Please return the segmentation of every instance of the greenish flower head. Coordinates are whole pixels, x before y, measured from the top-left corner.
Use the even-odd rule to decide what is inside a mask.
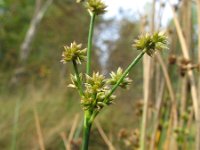
[[[85,48],[86,49],[82,49],[82,44],[76,44],[76,42],[72,42],[70,46],[64,46],[64,50],[62,54],[62,58],[61,62],[65,63],[68,62],[75,61],[77,64],[81,64],[81,62],[86,61],[86,53],[87,49]]]
[[[105,76],[101,75],[98,71],[97,73],[93,73],[92,77],[91,77],[88,75],[86,75],[86,81],[85,86],[87,90],[93,92],[91,93],[96,92],[100,90],[104,87],[105,83],[106,83]]]
[[[113,85],[115,85],[117,82],[122,76],[123,72],[122,68],[119,67],[116,73],[112,71],[110,74],[111,78],[107,80],[108,84]],[[123,81],[118,85],[122,88],[127,89],[128,88],[132,81],[130,78],[127,77],[123,79]]]
[[[104,14],[106,11],[107,6],[100,0],[88,0],[86,3],[86,7],[89,11],[91,13],[95,13],[93,14],[99,15]]]
[[[109,89],[108,89],[104,87],[105,88],[102,88],[96,92],[92,92],[87,90],[85,91],[84,96],[81,97],[81,104],[83,108],[83,110],[99,110],[105,106],[109,105],[113,103],[113,101],[116,97],[115,95],[111,95],[105,103],[104,101],[105,99],[109,92],[110,92]]]
[[[150,56],[152,56],[156,51],[157,50],[168,49],[167,44],[168,43],[167,38],[164,33],[160,32],[156,32],[158,33],[154,33],[153,35],[147,34],[143,36],[140,36],[138,40],[136,40],[134,45],[132,46],[136,47],[136,49],[141,51],[146,50],[146,53]]]
[[[110,92],[110,88],[107,86],[105,76],[101,75],[98,71],[97,73],[93,73],[93,75],[92,76],[86,75],[86,83],[84,84],[85,86],[85,90],[84,94],[81,99],[81,103],[83,107],[84,110],[89,110],[100,109],[105,106],[108,105],[112,104],[112,102],[115,98],[115,96],[113,95],[110,96],[106,102],[104,102],[104,101],[106,97],[109,93]]]

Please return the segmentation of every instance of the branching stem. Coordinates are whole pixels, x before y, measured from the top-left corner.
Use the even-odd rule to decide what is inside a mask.
[[[107,102],[109,98],[115,91],[120,84],[128,74],[132,68],[136,65],[146,52],[146,49],[144,49],[132,62],[127,68],[124,72],[121,77],[118,81],[113,87],[110,92],[107,96],[104,101],[104,103],[108,103]],[[97,115],[98,115],[99,111],[93,111],[93,112],[90,118],[92,118],[89,120],[93,121]]]
[[[112,88],[110,92],[105,99],[105,103],[109,98],[115,91],[120,84],[128,74],[132,68],[136,65],[145,53],[146,51],[146,49],[144,49],[132,62],[127,68],[124,72],[121,77],[117,82]]]

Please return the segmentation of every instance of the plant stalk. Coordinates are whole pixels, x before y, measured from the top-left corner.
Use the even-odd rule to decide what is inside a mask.
[[[95,18],[96,14],[91,12],[90,15],[91,15],[90,24],[89,30],[88,41],[87,56],[87,63],[86,70],[86,74],[90,75],[91,69],[91,56],[92,42],[93,37],[94,27]]]
[[[88,150],[89,145],[90,131],[91,130],[92,122],[90,122],[90,115],[86,114],[88,113],[86,111],[84,114],[84,124],[83,133],[83,137],[82,150]]]
[[[90,12],[90,24],[88,38],[87,56],[86,73],[88,75],[90,75],[91,71],[91,59],[92,53],[91,55],[92,49],[92,42],[94,30],[94,26],[96,14],[92,12]],[[92,124],[91,120],[90,122],[91,114],[87,112],[89,111],[85,111],[84,116],[84,120],[83,137],[82,150],[88,150],[89,143],[90,131]]]

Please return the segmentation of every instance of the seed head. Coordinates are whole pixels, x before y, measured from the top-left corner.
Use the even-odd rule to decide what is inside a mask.
[[[168,49],[167,44],[168,43],[167,38],[164,33],[160,32],[158,34],[158,32],[151,35],[147,33],[146,35],[142,36],[140,36],[138,40],[135,41],[135,45],[134,43],[133,46],[136,47],[136,49],[142,51],[142,50],[146,50],[146,53],[150,56],[152,56],[156,51],[157,50]]]
[[[86,61],[86,47],[85,49],[81,49],[82,45],[83,44],[76,44],[76,42],[72,42],[70,46],[64,46],[64,50],[62,54],[62,57],[61,62],[65,63],[67,62],[74,61],[78,64],[81,64],[81,62]]]
[[[116,73],[115,72],[111,72],[110,74],[111,78],[107,80],[107,83],[111,85],[115,85],[117,82],[121,77],[123,73],[123,70],[119,67]],[[124,78],[124,79],[120,84],[119,86],[122,88],[126,89],[131,84],[132,80],[129,78],[128,77]]]
[[[100,15],[105,13],[106,11],[107,6],[100,0],[88,0],[86,3],[86,8],[91,12],[97,14],[95,15]]]

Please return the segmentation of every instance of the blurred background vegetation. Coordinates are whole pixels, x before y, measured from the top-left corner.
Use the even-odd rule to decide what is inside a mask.
[[[83,7],[72,0],[0,0],[0,132],[0,149],[4,150],[11,149],[27,150],[28,149],[40,149],[42,140],[47,150],[64,150],[63,134],[68,137],[72,129],[74,118],[78,115],[80,119],[76,125],[78,130],[81,124],[82,112],[78,95],[72,90],[67,87],[69,80],[70,71],[73,67],[69,64],[63,65],[60,62],[63,46],[69,44],[75,40],[86,47],[88,34],[89,18],[88,14]],[[152,8],[155,1],[146,5],[147,11],[143,14],[136,15],[141,17],[130,16],[127,12],[119,11],[121,15],[120,19],[115,18],[105,19],[103,16],[96,21],[93,54],[93,69],[104,73],[107,75],[110,70],[115,70],[120,66],[124,69],[138,53],[132,46],[134,40],[140,34],[150,30],[152,23],[151,18],[153,14]],[[133,79],[133,83],[128,91],[117,91],[118,98],[115,104],[109,109],[105,109],[98,119],[104,131],[117,150],[120,149],[128,150],[137,147],[142,113],[143,99],[143,63],[141,61],[129,76]],[[181,69],[180,65],[170,65],[182,58],[181,47],[173,20],[163,26],[159,26],[161,21],[166,18],[158,18],[159,14],[155,20],[155,30],[164,29],[169,37],[170,46],[170,50],[162,53],[162,56],[168,70],[178,105],[181,104],[183,93],[187,94],[184,112],[188,112],[192,107],[192,98],[189,91],[191,87],[188,79],[186,79],[185,88],[185,92],[181,93],[183,85],[183,77],[187,71]],[[184,0],[176,4],[175,6],[184,36],[187,42],[188,48],[191,58],[190,62],[194,65],[198,62],[198,21],[196,3],[191,1],[186,5]],[[151,99],[148,105],[149,111],[149,122],[151,122],[156,109],[156,101],[162,86],[157,86],[158,83],[162,83],[164,79],[162,73],[160,66],[157,66],[157,60],[155,60],[154,69],[157,68],[158,72],[155,71],[150,90],[152,92]],[[166,89],[163,95],[163,104],[164,109],[161,111],[159,127],[165,128],[164,124],[169,124],[171,108],[170,97]],[[90,150],[97,150],[108,149],[95,125],[92,130]],[[190,125],[187,129],[189,130],[189,134],[179,137],[178,131],[178,143],[183,142],[185,140],[189,141],[187,146],[191,148],[195,146],[194,125]],[[75,149],[80,145],[79,136],[79,131],[76,130],[74,138],[71,142]],[[156,144],[164,145],[166,138],[159,136]],[[164,1],[157,1],[158,8],[164,9],[165,5]],[[200,75],[196,66],[193,70],[196,78]],[[148,124],[147,133],[152,131],[153,125]],[[150,143],[150,133],[147,137],[147,143]],[[23,46],[27,42],[28,46],[25,50]],[[177,108],[180,117],[182,112]],[[160,133],[161,128],[155,130]],[[195,114],[191,114],[193,120]],[[167,128],[163,134],[167,134]],[[185,23],[186,18],[189,24]],[[122,138],[124,134],[126,138]]]

